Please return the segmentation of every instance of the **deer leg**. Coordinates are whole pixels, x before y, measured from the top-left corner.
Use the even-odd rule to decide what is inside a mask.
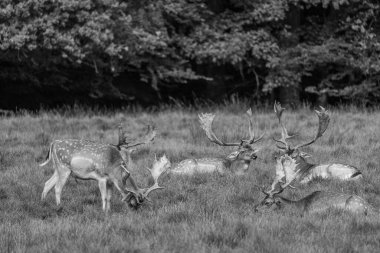
[[[123,197],[123,199],[126,195],[127,194],[122,187],[123,187],[124,184],[123,184],[122,180],[117,180],[116,178],[112,177],[111,177],[110,178],[116,189],[120,192]]]
[[[64,166],[61,166],[62,171],[58,172],[58,179],[55,185],[55,190],[56,202],[58,206],[60,205],[62,188],[64,188],[63,187],[67,181],[68,178],[71,173],[71,170]]]
[[[107,192],[106,201],[107,199],[106,208],[106,212],[109,212],[111,208],[109,207],[111,207],[111,203],[110,200],[111,202],[112,190],[112,185],[107,185]]]
[[[98,183],[101,195],[102,201],[102,209],[107,213],[108,209],[107,211],[107,179],[105,178],[100,178],[99,180],[98,178]]]
[[[54,172],[52,176],[49,180],[45,182],[44,190],[43,190],[41,198],[42,200],[46,198],[46,196],[53,186],[55,186],[59,179],[59,174],[57,169],[59,168],[57,165],[58,162],[57,161],[58,159],[55,153],[55,149],[53,154],[52,145],[53,145],[52,143],[50,149],[49,154],[49,158],[50,160],[50,155],[53,162],[53,164]]]
[[[45,185],[42,193],[41,200],[43,200],[47,197],[46,196],[48,193],[54,186],[57,183],[58,179],[58,175],[57,171],[55,171],[51,178],[47,181],[46,180]]]

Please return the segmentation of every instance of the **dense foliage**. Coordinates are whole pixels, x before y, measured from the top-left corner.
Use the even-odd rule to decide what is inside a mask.
[[[138,86],[145,82],[158,92],[163,87],[190,85],[201,82],[236,88],[241,86],[248,87],[249,95],[259,97],[279,87],[292,86],[307,93],[326,95],[372,103],[380,101],[380,87],[379,82],[380,66],[377,60],[380,52],[380,22],[376,18],[379,14],[379,6],[376,0],[220,0],[144,0],[138,1],[104,0],[2,0],[0,7],[0,81],[8,84],[16,82],[35,87],[57,86],[69,91],[80,91],[93,97],[111,96],[125,99],[130,95],[120,91],[115,78],[126,73],[133,73],[139,77]],[[132,83],[122,83],[127,86]]]

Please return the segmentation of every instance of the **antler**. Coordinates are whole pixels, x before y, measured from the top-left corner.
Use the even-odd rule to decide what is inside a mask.
[[[287,187],[302,173],[302,168],[298,168],[297,170],[297,165],[294,160],[291,164],[294,166],[283,166],[283,168],[285,176],[285,182],[281,181],[279,181],[283,183],[284,184],[280,184],[281,188],[285,189]],[[288,157],[288,159],[293,159],[289,157]]]
[[[307,146],[313,143],[319,138],[321,137],[326,130],[330,121],[330,118],[328,114],[326,109],[321,106],[320,105],[321,110],[319,111],[315,110],[319,120],[318,130],[316,135],[313,140],[310,141],[306,143],[298,145],[294,148],[296,149]]]
[[[148,194],[155,190],[161,189],[165,188],[158,185],[158,179],[168,168],[169,167],[168,164],[170,165],[170,163],[166,157],[166,155],[163,155],[163,158],[162,156],[158,162],[155,157],[155,162],[153,165],[152,169],[147,169],[151,174],[153,178],[154,182],[154,184],[146,190],[144,194],[143,193],[143,198],[148,199]],[[165,161],[161,164],[160,163],[161,161]]]
[[[286,178],[286,182],[284,184],[280,184],[284,182],[281,180],[280,180],[273,182],[271,190],[269,192],[265,192],[263,191],[266,195],[270,195],[272,196],[281,193],[285,189],[288,187],[293,188],[294,190],[295,186],[294,188],[291,184],[297,177],[299,173],[300,175],[300,171],[296,171],[293,176],[290,176],[288,180],[288,178]],[[277,186],[276,188],[277,184],[279,187],[278,191],[277,189],[276,191]]]
[[[310,168],[303,166],[298,166],[297,161],[286,153],[277,159],[276,171],[276,175],[274,180],[269,191],[264,193],[269,196],[272,196],[280,193],[288,187],[293,187],[291,184],[296,180],[304,173]],[[295,146],[297,147],[291,148],[290,145],[285,141],[293,136],[288,135],[287,131],[281,120],[282,113],[284,110],[279,103],[275,102],[274,109],[282,128],[282,134],[281,139],[275,140],[285,145],[285,147],[278,146],[279,148],[293,151],[311,144],[321,137],[326,130],[330,119],[326,111],[322,106],[320,111],[316,111],[317,115],[319,119],[319,125],[317,133],[314,139],[306,143]]]
[[[286,140],[291,138],[294,136],[289,136],[286,128],[281,119],[283,111],[286,109],[284,108],[283,108],[279,102],[275,102],[274,107],[274,112],[275,112],[281,126],[282,130],[280,139],[278,139],[272,138],[277,142],[281,143],[286,147],[282,147],[278,145],[277,146],[278,148],[287,150],[290,149],[290,145],[288,144]]]
[[[154,128],[150,125],[148,125],[147,133],[142,137],[133,139],[128,139],[128,138],[125,134],[124,130],[123,130],[121,125],[119,125],[119,140],[118,147],[123,146],[126,148],[128,148],[135,147],[140,145],[147,144],[152,141],[153,141],[156,135],[156,132]]]
[[[260,190],[266,195],[268,196],[272,196],[282,193],[280,192],[284,192],[282,191],[285,189],[280,187],[279,189],[275,191],[273,188],[271,191]]]
[[[276,170],[276,175],[274,180],[271,186],[271,189],[265,194],[269,195],[273,195],[272,196],[281,192],[286,188],[289,187],[294,188],[291,184],[304,172],[305,168],[298,168],[297,169],[298,165],[294,159],[287,155],[285,155],[277,159]],[[284,165],[283,162],[289,162],[289,164]],[[280,190],[275,190],[278,189]]]
[[[201,127],[205,132],[209,140],[214,143],[221,146],[240,146],[241,143],[227,143],[223,142],[217,138],[212,129],[212,124],[215,117],[215,114],[207,113],[203,113],[205,114],[200,114],[198,115],[200,124],[201,124]]]
[[[251,107],[246,113],[248,114],[249,118],[249,133],[250,137],[247,141],[249,144],[253,144],[261,140],[265,134],[264,132],[259,138],[255,139],[255,134],[253,128],[252,116],[252,112]]]

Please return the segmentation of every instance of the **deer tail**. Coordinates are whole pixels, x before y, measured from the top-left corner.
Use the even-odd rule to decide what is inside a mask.
[[[38,165],[41,167],[45,166],[46,165],[50,162],[51,159],[53,146],[54,142],[53,141],[50,145],[50,146],[49,150],[45,159],[45,162],[44,162]]]

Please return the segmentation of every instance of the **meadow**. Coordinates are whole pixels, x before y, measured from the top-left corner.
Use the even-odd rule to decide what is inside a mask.
[[[216,112],[215,132],[225,140],[237,140],[247,136],[247,121],[244,104],[231,104],[200,109],[165,108],[147,111],[131,108],[123,110],[84,110],[75,108],[55,111],[23,112],[0,118],[0,252],[304,252],[380,252],[380,216],[363,216],[335,210],[319,214],[301,214],[289,211],[255,213],[253,209],[263,197],[259,187],[269,188],[274,176],[274,155],[277,151],[272,137],[280,135],[280,128],[271,109],[253,109],[255,129],[257,133],[267,133],[262,141],[256,144],[261,150],[246,176],[224,175],[196,175],[192,177],[164,175],[161,182],[166,188],[152,195],[153,203],[146,203],[137,211],[129,209],[121,200],[120,194],[114,191],[110,215],[106,217],[102,211],[100,193],[96,182],[70,179],[63,189],[62,198],[62,208],[57,208],[53,189],[44,202],[40,200],[43,185],[53,173],[52,163],[42,168],[37,165],[44,161],[51,140],[67,138],[80,138],[107,143],[117,143],[117,124],[122,123],[131,134],[142,129],[147,124],[154,124],[159,132],[153,144],[140,148],[133,156],[135,166],[131,169],[132,175],[140,186],[146,186],[150,180],[144,167],[150,167],[155,155],[167,154],[173,165],[185,158],[222,156],[228,154],[230,148],[220,147],[208,141],[199,126],[197,116],[198,112]],[[328,162],[341,162],[357,166],[363,173],[364,179],[359,182],[345,182],[317,180],[293,190],[288,188],[282,195],[292,199],[298,199],[316,190],[325,190],[356,194],[363,197],[376,207],[380,208],[380,110],[364,110],[352,108],[330,109],[331,122],[324,136],[314,144],[303,150],[313,155],[308,160],[315,163]],[[295,143],[313,138],[317,128],[317,116],[307,107],[298,110],[285,112],[286,124],[291,133],[297,133]]]

